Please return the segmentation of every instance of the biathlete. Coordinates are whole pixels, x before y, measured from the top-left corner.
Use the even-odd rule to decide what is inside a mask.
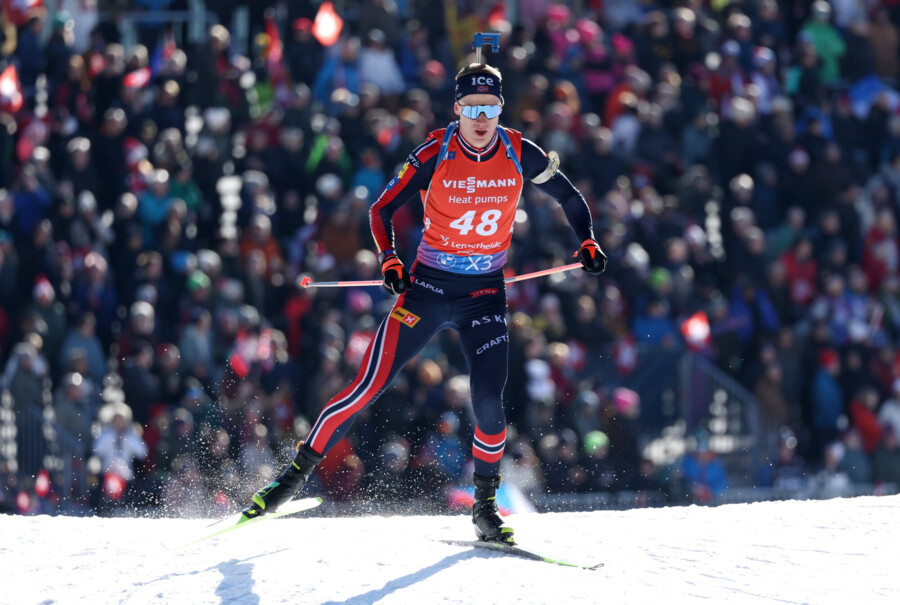
[[[472,518],[478,539],[513,544],[513,529],[505,525],[494,500],[500,481],[499,469],[507,435],[502,399],[508,368],[507,300],[503,274],[517,205],[525,179],[561,203],[568,221],[582,243],[578,254],[584,270],[595,275],[604,272],[607,259],[594,237],[590,211],[581,194],[558,168],[556,153],[548,154],[518,132],[497,125],[504,104],[500,70],[483,63],[472,63],[457,73],[454,109],[460,120],[434,132],[408,156],[407,161],[370,209],[371,228],[380,256],[385,288],[399,297],[369,345],[355,380],[327,403],[290,465],[269,485],[255,493],[245,515],[251,518],[268,513],[295,496],[308,480],[314,468],[349,429],[357,415],[380,396],[403,366],[441,329],[456,329],[470,372],[471,396],[476,423],[473,446],[475,495]],[[424,206],[424,231],[411,272],[407,270],[393,249],[392,217],[398,208],[420,193]]]

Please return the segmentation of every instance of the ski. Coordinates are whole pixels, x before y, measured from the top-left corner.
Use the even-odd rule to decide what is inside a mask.
[[[601,563],[593,565],[584,565],[570,562],[553,557],[549,557],[530,550],[523,549],[516,545],[512,545],[500,543],[475,540],[462,540],[429,538],[435,541],[450,545],[466,547],[479,548],[507,555],[514,556],[531,560],[564,566],[584,569],[589,570],[597,570],[605,564]]]
[[[245,528],[254,524],[268,520],[309,510],[318,506],[322,503],[322,498],[314,497],[289,501],[280,506],[277,511],[258,517],[250,519],[244,517],[243,513],[239,513],[215,522],[208,526],[204,534],[188,542],[174,546],[166,546],[171,550],[181,549],[222,535],[237,529]]]

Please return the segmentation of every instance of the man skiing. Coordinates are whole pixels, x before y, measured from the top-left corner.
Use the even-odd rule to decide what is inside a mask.
[[[388,316],[381,322],[352,383],[327,403],[304,442],[299,445],[295,459],[272,483],[255,493],[245,515],[248,519],[269,513],[295,496],[308,480],[314,468],[349,429],[358,413],[377,399],[404,365],[442,328],[456,329],[469,367],[473,409],[476,423],[473,446],[475,495],[472,520],[478,540],[514,544],[513,531],[499,515],[494,496],[501,481],[499,470],[507,433],[501,398],[507,378],[508,352],[507,303],[503,269],[510,244],[517,203],[526,178],[561,204],[569,223],[582,243],[578,253],[584,270],[595,275],[604,272],[607,259],[594,237],[590,211],[582,196],[559,169],[556,153],[548,155],[518,132],[498,126],[504,103],[500,70],[483,63],[471,63],[457,74],[454,109],[460,120],[434,132],[408,156],[406,163],[370,209],[371,230],[380,254],[385,288],[399,297]],[[415,261],[409,272],[393,250],[392,214],[419,193],[424,204],[424,230]]]

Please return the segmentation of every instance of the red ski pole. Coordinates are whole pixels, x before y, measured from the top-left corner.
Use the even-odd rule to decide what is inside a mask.
[[[378,286],[383,284],[382,280],[346,281],[314,282],[307,276],[302,278],[300,284],[302,288],[315,287],[359,287]],[[573,263],[571,264],[552,268],[510,277],[505,279],[505,283],[512,283],[547,275],[569,271],[581,267],[581,263]]]

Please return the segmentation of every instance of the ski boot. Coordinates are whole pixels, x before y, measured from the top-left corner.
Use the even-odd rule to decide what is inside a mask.
[[[475,532],[479,540],[514,545],[513,529],[504,525],[504,519],[500,517],[496,503],[496,489],[500,486],[501,476],[487,478],[474,474],[475,493],[473,508],[473,521]]]
[[[281,505],[290,500],[303,488],[316,465],[325,457],[317,454],[302,442],[297,448],[297,454],[292,462],[272,483],[253,494],[251,506],[242,513],[247,518],[255,518],[274,511]]]

